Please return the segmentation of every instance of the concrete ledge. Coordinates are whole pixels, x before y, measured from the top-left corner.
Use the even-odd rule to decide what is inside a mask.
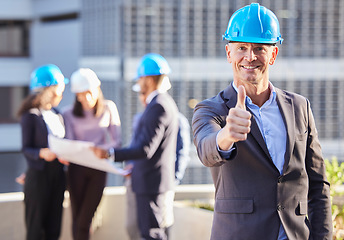
[[[175,203],[174,202],[175,223],[171,229],[171,240],[190,239],[206,240],[210,239],[210,235],[213,213],[210,211],[186,206],[177,200],[214,199],[214,189],[213,185],[181,185],[176,188]],[[104,195],[94,218],[93,228],[94,232],[91,238],[93,240],[108,240],[119,239],[124,240],[128,239],[125,228],[126,210],[125,191],[125,187],[107,187],[104,191]],[[0,194],[0,218],[2,221],[0,225],[1,239],[12,240],[16,240],[25,239],[25,234],[23,193],[7,193],[5,194]],[[64,205],[63,222],[62,227],[61,240],[72,240],[71,233],[71,215],[68,192],[66,192]]]

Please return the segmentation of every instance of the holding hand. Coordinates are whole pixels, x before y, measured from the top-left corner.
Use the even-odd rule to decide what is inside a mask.
[[[245,102],[246,96],[246,92],[244,87],[241,84],[238,88],[237,103],[235,107],[230,109],[228,115],[226,119],[226,124],[224,128],[220,130],[219,134],[217,136],[217,142],[221,150],[228,150],[232,147],[235,142],[246,140],[247,135],[250,131],[251,122],[250,120],[251,116],[250,112],[246,110]]]
[[[70,162],[69,164],[69,161],[59,158],[58,157],[58,161],[63,164],[67,166],[69,166]]]
[[[52,152],[49,148],[41,148],[39,153],[39,157],[45,160],[45,161],[50,162],[56,159],[57,158],[56,154]]]
[[[24,185],[25,181],[26,175],[27,174],[23,173],[15,179],[17,183],[22,184],[20,185]]]
[[[132,170],[134,166],[133,164],[127,164],[124,168],[124,170],[128,170],[128,174],[124,176],[126,177],[130,177],[131,175]]]
[[[109,158],[109,156],[108,151],[99,147],[94,146],[90,147],[90,148],[98,158],[104,159]]]

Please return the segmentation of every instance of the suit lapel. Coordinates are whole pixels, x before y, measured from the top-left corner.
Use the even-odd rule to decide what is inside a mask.
[[[295,136],[295,115],[293,103],[292,99],[285,94],[284,92],[277,88],[275,88],[276,90],[277,102],[283,119],[286,127],[287,136],[287,140],[285,158],[285,162],[283,168],[283,172],[285,172],[290,160],[290,158],[295,141],[294,142]]]
[[[251,122],[251,130],[250,134],[253,136],[265,153],[268,157],[272,164],[274,165],[274,164],[271,157],[264,139],[262,135],[258,125],[256,121],[252,112],[248,109],[248,111],[250,111],[252,115]]]
[[[250,110],[246,107],[247,110],[251,112],[252,115],[251,120],[251,130],[249,134],[250,135],[252,135],[254,139],[255,139],[271,162],[274,165],[271,157],[267,148],[266,144],[254,117],[254,116]],[[229,86],[225,89],[224,96],[228,98],[228,100],[226,104],[229,109],[235,107],[237,100],[237,93],[234,89],[231,83],[230,86]]]

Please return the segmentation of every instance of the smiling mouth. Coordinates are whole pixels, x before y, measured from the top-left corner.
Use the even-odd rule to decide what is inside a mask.
[[[249,70],[255,69],[259,67],[260,66],[242,66],[242,68]]]

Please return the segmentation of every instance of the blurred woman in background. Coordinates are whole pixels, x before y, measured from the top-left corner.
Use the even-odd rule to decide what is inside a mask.
[[[91,69],[85,68],[81,68],[72,74],[71,79],[71,91],[76,94],[74,105],[66,109],[63,113],[66,129],[66,138],[73,140],[78,140],[92,142],[97,146],[103,146],[104,148],[117,147],[121,146],[121,131],[120,120],[115,103],[109,100],[105,100],[100,87],[101,83],[97,76]],[[90,228],[93,216],[101,200],[104,188],[106,184],[106,172],[70,163],[67,175],[72,211],[72,216],[73,220],[72,227],[73,236],[74,240],[85,240],[89,239],[90,233]]]
[[[48,140],[48,133],[63,139],[65,131],[62,117],[55,108],[61,101],[65,86],[68,81],[57,66],[51,64],[39,67],[32,72],[30,86],[31,93],[23,102],[18,112],[21,119],[20,121],[22,134],[22,151],[28,163],[24,186],[25,222],[27,231],[26,236],[26,240],[57,240],[60,235],[64,194],[65,188],[65,175],[63,165],[57,160],[57,156],[49,149]]]

